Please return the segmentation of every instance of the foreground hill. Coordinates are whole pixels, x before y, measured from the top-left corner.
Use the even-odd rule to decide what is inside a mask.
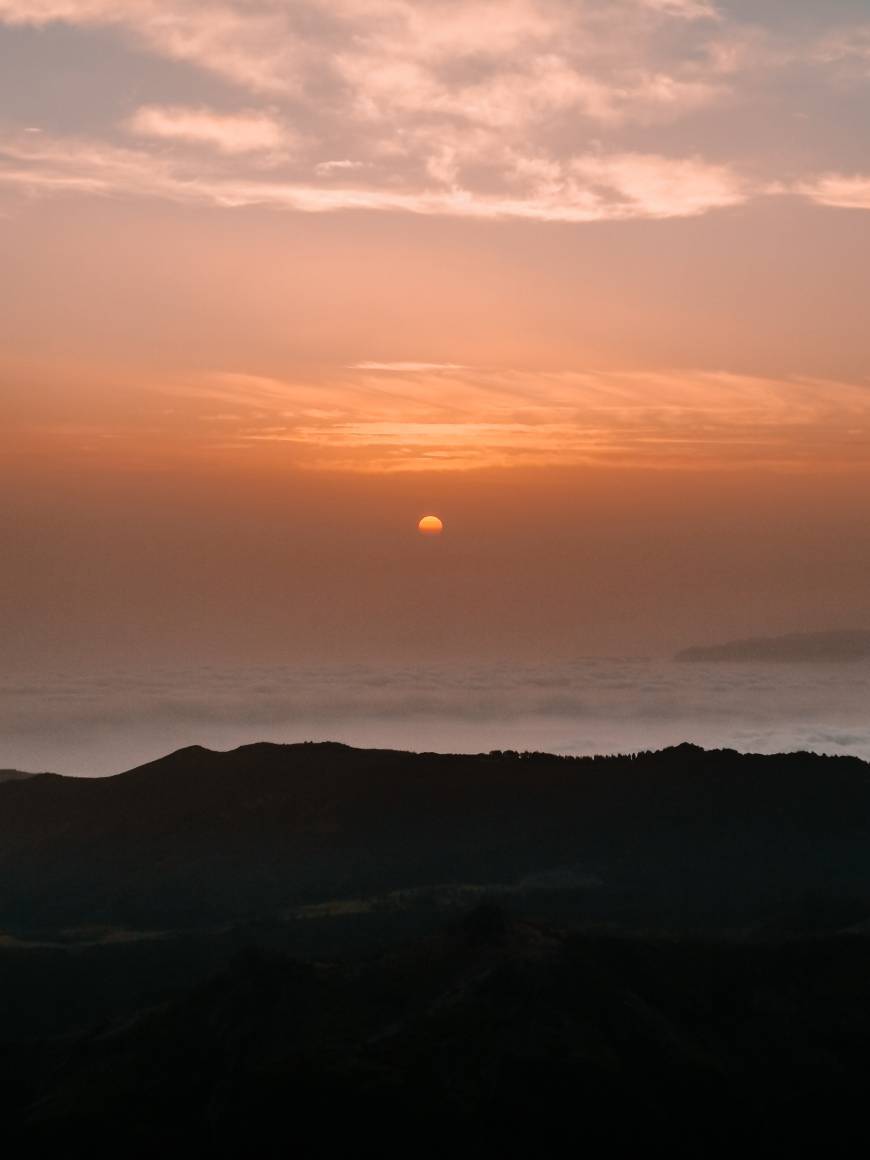
[[[435,1146],[551,1156],[571,1142],[594,1155],[610,1155],[624,1147],[690,1156],[783,1153],[813,1144],[821,1155],[844,1155],[866,1132],[865,1097],[870,1075],[870,944],[860,937],[765,946],[577,936],[546,925],[508,921],[495,907],[483,906],[452,926],[358,964],[305,963],[259,954],[240,955],[229,970],[183,995],[68,1041],[0,1045],[0,1097],[7,1141],[69,1155],[116,1152],[121,1140],[126,1155],[182,1155],[337,1155],[353,1140],[376,1140],[379,1155],[428,1155]]]
[[[448,887],[523,895],[525,908],[560,918],[657,927],[722,929],[760,923],[799,928],[848,925],[870,916],[870,767],[859,760],[799,754],[769,757],[683,746],[634,756],[577,759],[538,754],[440,755],[352,749],[338,744],[261,745],[223,753],[190,748],[116,777],[88,780],[41,775],[0,785],[0,929],[25,938],[84,926],[156,930],[202,929],[240,922],[344,915],[431,903]]]

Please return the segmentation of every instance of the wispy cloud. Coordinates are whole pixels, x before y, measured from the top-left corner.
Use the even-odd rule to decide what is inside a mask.
[[[35,141],[29,138],[0,139],[0,183],[39,193],[78,191],[130,197],[158,197],[180,202],[229,207],[262,206],[308,212],[363,209],[478,218],[581,222],[688,216],[742,203],[747,195],[742,181],[725,167],[709,165],[698,159],[678,159],[640,154],[576,157],[557,171],[542,175],[538,167],[518,168],[516,187],[511,193],[499,194],[433,186],[400,190],[384,186],[334,185],[321,186],[252,174],[229,173],[219,168],[190,167],[166,155],[109,146],[99,142],[40,137]]]
[[[691,20],[702,20],[719,19],[720,15],[715,5],[705,0],[638,0],[642,5],[652,10],[674,17]]]
[[[870,209],[870,175],[851,175],[829,174],[811,182],[803,183],[800,187],[800,191],[811,200],[819,204],[837,208]]]
[[[820,62],[829,64],[856,63],[865,70],[870,62],[870,23],[862,23],[857,25],[835,27],[822,38],[816,47],[814,55]]]
[[[152,51],[215,72],[253,92],[277,94],[297,92],[310,72],[328,72],[334,65],[364,86],[358,97],[366,100],[364,65],[380,63],[395,78],[415,78],[446,93],[439,66],[467,62],[488,72],[522,75],[525,60],[551,59],[555,65],[563,60],[569,69],[605,46],[608,35],[618,31],[649,35],[651,21],[710,19],[716,10],[704,0],[616,0],[604,7],[591,0],[463,0],[461,5],[445,0],[299,0],[290,6],[283,0],[0,0],[0,22],[41,26],[53,23],[116,27]],[[374,72],[367,77],[374,90],[384,73]],[[635,50],[627,41],[623,52]],[[330,54],[324,69],[324,49]]]
[[[113,27],[155,53],[175,60],[189,62],[253,91],[277,94],[292,89],[295,40],[289,34],[287,6],[276,0],[249,3],[236,0],[0,0],[0,21],[15,25],[45,26],[56,22],[82,27]]]
[[[401,373],[453,371],[467,369],[459,364],[447,363],[417,362],[412,361],[398,362],[363,361],[352,365],[349,369],[365,371],[381,371]]]
[[[315,171],[318,176],[328,176],[357,169],[365,168],[365,163],[348,159],[334,159],[320,162],[316,164]]]
[[[715,9],[700,0],[619,0],[605,7],[589,0],[435,0],[302,0],[292,5],[274,0],[0,0],[0,24],[47,26],[56,23],[113,29],[131,45],[217,74],[273,107],[221,113],[207,106],[147,104],[122,119],[127,129],[140,136],[191,148],[210,146],[228,159],[223,169],[202,173],[194,155],[187,170],[170,172],[163,159],[127,155],[119,167],[116,144],[108,140],[63,143],[65,159],[32,156],[18,150],[3,180],[31,189],[124,192],[119,169],[139,165],[145,193],[227,205],[270,204],[301,210],[371,208],[469,216],[584,221],[696,213],[742,201],[740,183],[724,165],[648,151],[607,149],[589,138],[596,128],[670,121],[716,102],[723,93],[723,80],[705,67],[703,43],[699,56],[661,55],[656,47],[673,24],[707,24]],[[306,144],[305,152],[272,183],[257,183],[243,167],[247,156],[279,151],[288,144],[287,123]],[[79,150],[78,172],[70,154]]]
[[[746,463],[781,465],[811,461],[819,465],[864,461],[870,433],[870,384],[797,379],[780,380],[723,373],[532,373],[438,366],[387,364],[378,372],[375,364],[364,364],[363,377],[329,386],[330,412],[315,416],[317,387],[278,386],[270,381],[255,402],[264,418],[241,429],[242,439],[278,444],[289,441],[304,448],[316,464],[375,469],[413,469],[428,465],[462,467],[517,463],[573,463],[674,465]]]
[[[148,105],[140,107],[125,123],[125,127],[135,135],[163,140],[206,145],[228,154],[242,154],[256,152],[274,152],[286,146],[291,138],[289,132],[276,116],[254,110],[228,114],[201,107]]]
[[[529,372],[418,363],[362,363],[317,380],[287,380],[235,373],[217,373],[164,386],[156,398],[173,400],[172,416],[163,419],[157,444],[181,424],[186,441],[202,450],[241,452],[253,448],[297,467],[371,472],[461,469],[513,465],[572,465],[675,467],[812,465],[814,470],[836,470],[866,465],[870,430],[870,383],[796,378],[776,379],[726,373],[676,371],[653,373],[601,371]],[[141,453],[143,421],[138,417],[136,435]]]

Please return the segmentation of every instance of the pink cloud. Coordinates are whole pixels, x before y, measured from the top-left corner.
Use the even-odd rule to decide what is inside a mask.
[[[255,110],[227,114],[200,107],[150,105],[139,108],[126,123],[127,130],[136,135],[159,139],[212,146],[225,154],[236,154],[279,150],[289,142],[289,132],[275,116]]]
[[[812,182],[802,184],[798,190],[816,204],[839,208],[870,209],[870,175],[852,175],[828,174]]]
[[[406,188],[318,185],[198,166],[195,175],[169,157],[136,150],[114,148],[98,142],[53,139],[42,135],[0,140],[0,183],[34,192],[85,191],[125,197],[155,197],[173,201],[227,207],[259,206],[308,212],[361,209],[480,218],[578,222],[688,216],[741,203],[748,195],[743,183],[725,167],[708,165],[697,159],[678,159],[642,154],[599,155],[577,158],[542,181],[533,165],[525,188],[507,193],[485,193],[463,188]]]
[[[362,209],[473,217],[577,222],[689,216],[740,204],[756,194],[784,188],[824,205],[866,205],[865,178],[830,175],[785,186],[781,174],[749,180],[736,160],[724,163],[721,124],[709,137],[686,134],[692,118],[711,107],[740,102],[739,77],[796,60],[794,43],[773,47],[769,31],[705,0],[306,0],[47,0],[0,0],[0,24],[42,26],[57,23],[111,29],[130,46],[204,70],[246,91],[239,112],[219,112],[212,104],[145,104],[137,110],[119,109],[114,121],[141,138],[173,144],[173,149],[121,149],[117,137],[53,139],[41,132],[39,147],[29,148],[20,136],[5,142],[0,179],[7,187],[44,192],[77,191],[232,206],[263,205],[309,212]],[[851,41],[839,24],[829,35],[802,42],[805,61],[832,64],[847,54],[866,56],[866,25],[855,28]],[[739,156],[741,134],[734,132],[725,143],[732,156]],[[658,127],[686,121],[679,137]]]

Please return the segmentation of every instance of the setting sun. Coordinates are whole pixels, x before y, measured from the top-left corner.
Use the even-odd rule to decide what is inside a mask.
[[[432,515],[426,515],[420,519],[418,526],[418,530],[422,535],[429,536],[439,536],[443,530],[443,522],[439,517]]]

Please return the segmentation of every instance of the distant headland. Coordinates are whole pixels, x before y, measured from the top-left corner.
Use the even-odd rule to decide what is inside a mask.
[[[675,654],[675,660],[694,662],[774,662],[783,663],[846,662],[870,658],[870,630],[830,630],[815,632],[793,632],[785,635],[750,637],[707,646],[696,646],[685,649]]]

